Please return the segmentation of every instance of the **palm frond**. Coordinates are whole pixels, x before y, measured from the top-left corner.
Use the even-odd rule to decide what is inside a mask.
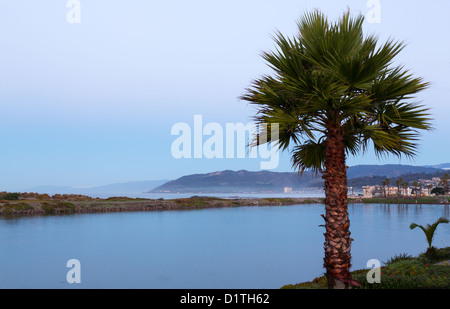
[[[417,154],[420,131],[432,129],[431,118],[428,108],[412,101],[417,93],[430,86],[420,78],[415,77],[401,66],[393,66],[394,58],[405,48],[405,44],[392,39],[380,44],[377,35],[363,35],[363,22],[365,18],[361,15],[351,16],[348,10],[336,23],[330,23],[324,14],[317,10],[306,14],[297,22],[298,34],[288,37],[277,31],[273,37],[276,47],[274,51],[265,52],[261,55],[273,72],[254,81],[241,98],[254,106],[258,110],[253,120],[258,124],[279,125],[279,146],[286,151],[293,143],[295,147],[292,153],[294,167],[302,171],[308,168],[319,170],[323,168],[324,150],[323,143],[330,125],[341,127],[347,155],[355,155],[368,149],[369,144],[373,144],[375,153],[380,157],[389,154],[412,157]],[[252,143],[257,145],[268,141],[256,135]]]

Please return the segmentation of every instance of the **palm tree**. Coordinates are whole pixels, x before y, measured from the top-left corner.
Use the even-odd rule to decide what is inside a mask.
[[[419,193],[418,195],[419,189],[419,185],[418,181],[414,181],[413,184],[413,186],[415,191],[414,195],[415,193],[415,197],[418,197]]]
[[[402,182],[402,186],[404,190],[404,193],[407,197],[408,193],[409,184],[408,182],[404,182],[403,184]]]
[[[411,230],[417,227],[419,227],[425,234],[428,243],[428,247],[426,253],[426,255],[430,257],[434,257],[436,253],[436,248],[432,247],[432,243],[437,226],[442,223],[449,223],[448,219],[444,217],[440,217],[438,220],[431,225],[427,224],[425,227],[421,225],[414,223],[411,224],[410,227]]]
[[[446,196],[449,192],[449,179],[450,177],[448,173],[446,173],[446,175],[445,173],[443,177],[442,175],[440,182],[444,189],[445,194]]]
[[[307,169],[322,174],[325,193],[325,224],[324,263],[329,288],[347,288],[351,284],[357,284],[350,276],[351,258],[351,243],[347,205],[347,156],[365,152],[371,144],[378,156],[389,154],[415,156],[419,130],[430,130],[428,109],[411,100],[416,93],[429,87],[421,78],[413,78],[407,70],[392,65],[393,59],[404,47],[403,43],[390,40],[380,45],[375,35],[363,36],[363,18],[362,14],[352,18],[347,11],[336,23],[330,23],[320,11],[305,14],[298,22],[298,34],[291,38],[286,37],[278,31],[274,37],[277,47],[275,52],[264,52],[262,56],[273,71],[274,75],[265,75],[255,80],[240,98],[255,106],[257,110],[254,120],[260,129],[249,144],[253,147],[267,143],[282,150],[291,151],[293,167],[301,174]]]
[[[397,197],[400,197],[401,193],[401,186],[403,182],[403,178],[400,177],[397,181],[396,179],[396,182],[395,182],[397,186]]]
[[[389,197],[390,189],[390,182],[391,182],[389,178],[386,178],[385,182],[387,189],[387,197]]]
[[[382,181],[382,185],[384,194],[384,198],[386,198],[386,181]]]
[[[431,189],[434,187],[430,184],[427,185],[428,192],[428,196],[432,195],[431,194]]]

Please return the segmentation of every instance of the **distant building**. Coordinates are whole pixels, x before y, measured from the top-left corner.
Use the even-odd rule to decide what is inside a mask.
[[[386,194],[389,196],[395,196],[399,195],[398,188],[397,186],[389,186],[389,188],[386,188]]]
[[[363,197],[365,198],[384,197],[384,193],[383,189],[379,186],[363,186]]]
[[[292,187],[284,187],[284,193],[292,193],[293,192]]]
[[[399,195],[404,196],[410,196],[411,194],[411,188],[400,188],[400,192],[398,192],[398,187],[394,186],[385,187],[379,186],[363,186],[363,197],[366,198],[388,197],[395,197]]]
[[[400,190],[401,195],[400,193],[400,195],[405,196],[411,196],[412,194],[412,188],[410,187],[406,188],[406,189],[402,187]]]

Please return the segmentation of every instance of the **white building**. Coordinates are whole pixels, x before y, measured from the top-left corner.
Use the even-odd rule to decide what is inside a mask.
[[[365,198],[384,197],[384,192],[380,186],[363,186],[363,197]]]
[[[284,187],[284,193],[292,193],[293,192],[292,187]]]
[[[398,192],[398,187],[396,186],[383,187],[381,186],[363,186],[363,197],[366,198],[387,197],[407,196],[411,196],[411,192],[412,190],[410,187],[406,188],[400,187],[400,192]]]

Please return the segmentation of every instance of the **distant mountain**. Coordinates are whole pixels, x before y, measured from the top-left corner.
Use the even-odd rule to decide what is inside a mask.
[[[421,179],[430,179],[434,177],[441,177],[447,172],[444,170],[439,170],[434,173],[409,173],[397,176],[398,177],[374,176],[368,176],[353,178],[349,179],[348,184],[349,186],[353,186],[357,189],[361,189],[363,186],[382,185],[382,182],[389,178],[391,182],[391,186],[397,186],[396,181],[400,178],[402,178],[402,182],[406,182],[412,185],[414,181],[417,181]]]
[[[183,193],[231,193],[254,192],[283,192],[285,187],[290,187],[294,190],[319,189],[323,189],[323,181],[320,175],[315,175],[311,172],[307,172],[301,177],[296,172],[276,172],[264,171],[252,172],[244,170],[236,171],[227,170],[204,174],[196,174],[184,176],[166,183],[150,191],[153,193],[161,192],[174,193],[178,192]],[[418,166],[394,164],[386,165],[359,165],[350,167],[347,171],[348,179],[348,185],[353,186],[358,190],[364,185],[370,185],[379,184],[387,178],[394,180],[401,176],[407,181],[414,179],[426,178],[431,175],[437,175],[444,172],[438,168]]]
[[[282,192],[285,187],[291,187],[295,190],[307,188],[313,188],[322,187],[322,180],[320,175],[316,176],[309,172],[305,173],[301,179],[297,173],[287,172],[279,172],[261,171],[253,172],[244,170],[236,171],[226,170],[203,174],[197,174],[184,176],[180,178],[166,183],[150,191],[151,193],[162,192],[190,192],[194,193],[198,192],[209,193],[230,193],[253,192]]]
[[[424,173],[431,174],[440,171],[440,169],[435,167],[415,166],[411,165],[391,164],[384,165],[358,165],[350,167],[347,171],[348,178],[368,177],[373,176],[398,177],[405,174],[416,173]]]
[[[66,186],[39,186],[28,189],[27,192],[46,193],[50,195],[59,194],[78,194],[90,196],[95,197],[101,197],[116,196],[125,195],[123,196],[138,195],[147,192],[148,190],[159,186],[167,182],[169,180],[151,180],[149,181],[136,181],[121,183],[117,183],[100,186],[85,188],[81,188]]]
[[[26,192],[46,193],[50,195],[59,194],[80,194],[95,197],[124,196],[138,196],[144,193],[176,192],[193,193],[219,193],[262,192],[283,192],[285,187],[290,187],[295,191],[311,189],[323,189],[323,181],[320,174],[316,175],[310,172],[305,172],[302,178],[295,172],[282,172],[260,171],[253,172],[244,170],[236,171],[226,170],[211,173],[187,175],[171,181],[167,180],[135,181],[85,188],[81,188],[66,186],[42,186],[30,188]],[[422,179],[428,179],[432,177],[441,177],[450,167],[450,163],[425,166],[417,166],[396,164],[378,165],[358,165],[349,167],[347,171],[348,179],[348,185],[360,190],[363,185],[380,185],[386,178],[390,178],[392,184],[400,177],[411,183],[415,180]]]
[[[424,167],[430,167],[440,169],[446,170],[450,170],[450,163],[442,163],[444,164],[430,165]]]

